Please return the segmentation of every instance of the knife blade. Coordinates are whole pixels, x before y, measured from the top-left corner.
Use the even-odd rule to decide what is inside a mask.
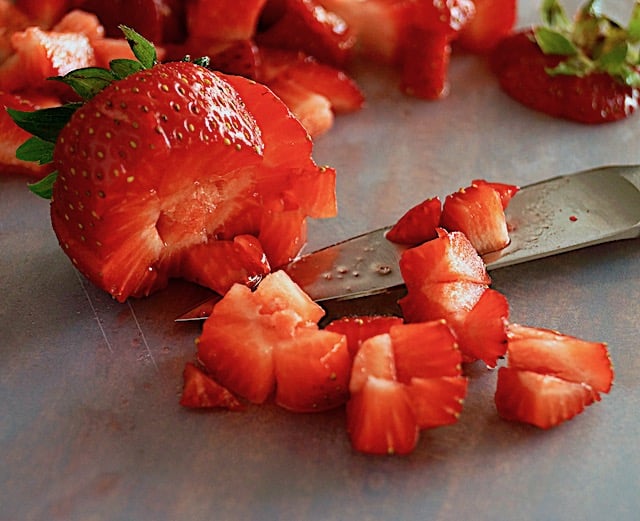
[[[510,244],[502,249],[482,256],[488,269],[492,270],[610,241],[640,237],[640,165],[614,165],[600,167],[555,177],[522,187],[511,200],[505,212],[510,232]],[[398,263],[406,246],[396,244],[384,238],[390,226],[365,233],[300,257],[283,268],[315,301],[337,313],[352,300],[358,299],[359,312],[365,314],[370,310],[379,311],[383,305],[390,312],[396,311],[395,302],[405,291]],[[219,296],[194,306],[175,320],[179,321],[205,319]]]

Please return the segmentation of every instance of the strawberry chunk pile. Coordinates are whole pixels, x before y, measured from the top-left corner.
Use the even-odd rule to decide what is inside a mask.
[[[395,237],[409,237],[417,242],[404,251],[399,264],[408,292],[399,302],[403,317],[378,315],[338,318],[320,330],[317,324],[325,313],[282,270],[267,275],[255,291],[236,284],[215,306],[197,341],[197,365],[187,364],[181,402],[185,407],[239,409],[242,403],[262,404],[270,400],[293,412],[310,412],[345,406],[348,436],[355,451],[374,454],[408,454],[415,450],[422,430],[452,425],[461,416],[468,386],[465,365],[480,360],[490,367],[498,367],[494,399],[497,413],[506,420],[524,422],[546,430],[574,417],[611,389],[614,373],[605,343],[584,340],[542,328],[510,323],[507,297],[490,287],[491,280],[480,255],[463,230],[476,230],[475,222],[504,222],[504,208],[518,187],[476,179],[470,187],[450,195],[456,203],[452,212],[433,197],[409,210],[397,223]],[[457,222],[462,230],[447,230],[441,225],[447,213],[465,216]],[[502,237],[501,227],[489,226],[480,244],[497,244],[494,237]]]

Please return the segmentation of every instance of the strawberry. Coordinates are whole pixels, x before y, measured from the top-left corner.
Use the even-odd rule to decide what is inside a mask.
[[[508,325],[508,367],[500,367],[495,397],[495,401],[498,412],[505,419],[529,423],[544,429],[551,428],[581,413],[585,407],[601,399],[599,394],[609,392],[614,376],[608,352],[605,343],[587,341],[551,330],[513,324]]]
[[[517,18],[517,0],[473,0],[475,8],[475,14],[462,28],[456,39],[456,44],[468,51],[478,54],[485,54],[491,51],[499,41],[511,33]]]
[[[354,357],[361,344],[370,337],[389,332],[389,329],[393,326],[403,323],[403,319],[395,316],[389,316],[376,315],[370,316],[343,317],[335,320],[326,325],[325,329],[331,331],[346,335],[350,354]]]
[[[218,384],[200,368],[192,363],[186,363],[183,373],[184,381],[180,405],[190,408],[222,408],[234,411],[245,409],[243,404],[231,393],[226,389]]]
[[[510,243],[503,203],[500,193],[487,183],[477,183],[447,196],[444,203],[440,222],[441,226],[450,231],[462,231],[480,255],[501,249]]]
[[[349,371],[351,367],[346,337],[338,333],[318,329],[317,323],[325,313],[281,270],[266,276],[255,291],[238,284],[234,285],[215,306],[211,315],[206,321],[197,343],[198,357],[217,382],[253,403],[264,403],[274,392],[276,404],[293,411],[306,412],[329,409],[343,404],[347,399]]]
[[[2,31],[0,31],[0,63],[4,62],[10,55],[14,53],[14,49],[11,43],[11,36],[14,32],[23,31],[32,24],[28,16],[21,10],[8,0],[0,0],[0,27],[2,27]]]
[[[316,58],[322,62],[339,67],[343,67],[350,61],[351,51],[355,41],[348,26],[342,18],[336,14],[323,8],[321,4],[313,0],[267,0],[263,14],[261,26],[255,37],[258,45],[303,52]]]
[[[14,3],[16,7],[28,16],[31,21],[31,25],[37,26],[46,30],[52,28],[72,6],[73,0],[15,0]]]
[[[14,114],[27,130],[37,133],[35,143],[44,144],[56,167],[51,213],[53,228],[64,250],[82,273],[121,302],[130,296],[144,296],[164,286],[172,276],[205,281],[212,287],[228,287],[230,278],[251,284],[268,270],[260,255],[240,253],[240,265],[199,262],[195,251],[205,256],[218,247],[209,245],[218,241],[233,241],[234,236],[248,234],[257,237],[272,213],[295,208],[304,217],[335,215],[334,170],[316,167],[311,158],[312,145],[306,132],[277,98],[265,87],[241,78],[216,74],[192,62],[157,63],[152,45],[127,29],[135,54],[144,62],[118,61],[112,70],[90,69],[67,75],[61,80],[75,86],[86,99],[85,104],[61,107],[55,114],[58,133],[42,127],[37,114]],[[292,249],[285,244],[287,250],[270,252],[280,261],[288,260]],[[250,259],[247,266],[242,265],[242,259]]]
[[[440,223],[442,204],[439,198],[434,197],[425,200],[411,208],[404,214],[386,234],[386,238],[391,241],[399,244],[403,244],[411,246],[416,246],[437,237],[437,229]]]
[[[523,105],[551,116],[588,124],[596,124],[616,121],[628,117],[637,110],[640,84],[640,72],[632,52],[626,53],[627,44],[634,41],[634,19],[630,22],[628,30],[602,15],[592,1],[580,10],[574,23],[569,22],[560,5],[553,0],[545,1],[543,15],[548,24],[518,32],[502,40],[491,53],[491,66],[504,92]]]
[[[407,454],[415,448],[420,430],[455,423],[462,409],[462,400],[466,394],[467,380],[461,374],[461,356],[457,348],[454,336],[443,320],[416,324],[391,325],[388,332],[368,338],[361,344],[354,360],[349,387],[351,394],[347,407],[347,423],[352,446],[358,451],[377,454]]]

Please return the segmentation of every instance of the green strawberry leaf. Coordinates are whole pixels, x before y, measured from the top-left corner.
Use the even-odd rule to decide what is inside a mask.
[[[634,43],[640,42],[640,1],[636,0],[633,7],[628,24],[627,31],[630,41]]]
[[[119,25],[120,30],[122,31],[132,50],[135,56],[146,70],[158,63],[156,51],[154,45],[148,40],[132,29],[124,25]]]
[[[41,165],[49,163],[53,161],[53,155],[55,144],[49,141],[45,141],[35,136],[30,138],[21,145],[20,145],[16,151],[16,157],[22,161],[37,162]]]
[[[543,23],[548,27],[557,30],[566,30],[570,28],[571,24],[562,5],[556,0],[543,0],[540,10]]]
[[[97,67],[89,67],[72,71],[63,76],[51,78],[50,79],[64,83],[72,87],[75,92],[85,100],[89,100],[99,92],[114,81],[116,78],[111,71]]]
[[[546,54],[572,56],[578,53],[578,50],[571,40],[561,33],[545,27],[537,27],[534,31],[536,41],[542,52]]]
[[[139,62],[134,60],[126,59],[115,59],[110,62],[111,73],[115,76],[116,79],[123,79],[139,71],[144,69],[143,65]]]
[[[53,186],[58,174],[56,170],[42,179],[36,182],[29,184],[28,185],[29,190],[35,194],[43,198],[47,199],[51,199],[52,195]]]
[[[55,143],[59,133],[69,120],[73,114],[82,104],[73,103],[62,106],[42,109],[34,111],[21,111],[7,108],[7,111],[15,123],[21,128],[45,141]]]

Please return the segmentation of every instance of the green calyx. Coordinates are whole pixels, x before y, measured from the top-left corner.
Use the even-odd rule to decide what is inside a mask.
[[[574,19],[570,21],[558,0],[543,0],[541,8],[543,24],[534,29],[535,40],[542,51],[546,54],[560,55],[567,57],[555,67],[546,70],[551,75],[567,75],[584,76],[596,72],[605,72],[626,85],[640,88],[640,0],[635,0],[626,28],[602,13],[600,0],[588,0],[578,11]]]
[[[77,103],[69,103],[62,106],[31,111],[20,111],[7,108],[9,114],[18,126],[33,135],[16,150],[16,158],[45,165],[52,162],[55,145],[58,135],[77,109],[109,85],[141,70],[153,67],[158,62],[154,45],[133,30],[125,26],[120,27],[137,60],[125,59],[117,59],[110,62],[109,69],[91,67],[74,70],[63,76],[48,79],[68,84],[84,101]],[[51,198],[53,185],[58,173],[54,171],[39,181],[28,185],[33,193],[47,199]]]

